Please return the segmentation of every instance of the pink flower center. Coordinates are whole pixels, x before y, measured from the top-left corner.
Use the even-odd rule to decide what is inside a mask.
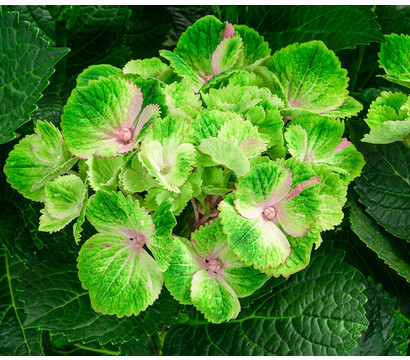
[[[222,262],[220,260],[216,259],[211,259],[213,260],[209,260],[208,265],[208,271],[216,272],[217,271],[221,270],[222,264]]]
[[[133,136],[133,132],[129,128],[125,128],[121,130],[119,135],[122,141],[124,141],[124,143],[128,143],[132,138]]]
[[[138,235],[134,237],[132,241],[133,245],[133,246],[135,249],[139,249],[143,247],[145,245],[146,241],[146,236],[142,235]]]
[[[276,212],[274,208],[273,207],[269,207],[264,210],[264,214],[268,220],[271,220],[275,218],[276,216]]]

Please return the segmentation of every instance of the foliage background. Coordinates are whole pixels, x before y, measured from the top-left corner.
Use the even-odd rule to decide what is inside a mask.
[[[334,258],[345,274],[354,274],[354,278],[366,286],[364,293],[369,300],[364,306],[369,326],[359,339],[357,348],[342,350],[353,355],[399,355],[407,352],[410,316],[409,286],[410,274],[409,227],[409,150],[401,144],[373,145],[359,142],[368,128],[362,119],[369,105],[383,90],[409,92],[404,88],[376,76],[384,73],[378,64],[378,54],[384,33],[410,34],[410,8],[391,6],[96,6],[24,6],[2,5],[2,11],[18,11],[20,20],[39,30],[38,34],[53,46],[70,48],[70,52],[55,64],[55,71],[44,90],[40,87],[34,95],[39,99],[34,107],[32,101],[21,116],[12,119],[17,138],[0,144],[0,160],[2,168],[9,152],[22,136],[32,133],[36,120],[43,119],[59,125],[62,108],[75,85],[76,76],[89,65],[105,63],[120,67],[130,60],[157,56],[160,49],[173,49],[181,33],[201,16],[213,14],[222,20],[254,27],[270,44],[272,53],[292,43],[320,39],[337,54],[350,76],[349,92],[365,106],[360,116],[347,121],[346,134],[364,155],[367,163],[360,178],[350,187],[343,222],[335,231],[325,233],[323,246],[312,254],[312,263],[306,270],[292,276],[290,280],[297,287],[304,282],[304,273],[313,275],[315,267],[322,265],[324,278]],[[55,235],[38,232],[39,207],[10,188],[1,171],[0,185],[0,355],[138,355],[161,354],[167,355],[222,354],[292,354],[285,343],[270,351],[261,336],[258,344],[243,345],[244,332],[242,322],[225,325],[207,325],[192,308],[179,306],[164,290],[159,300],[139,317],[122,319],[96,314],[90,307],[88,295],[79,285],[75,259],[78,251],[71,234],[63,231]],[[274,300],[275,291],[286,287],[286,281],[273,279],[243,304],[245,314],[270,299],[263,314],[266,318],[274,307],[290,301],[292,294],[285,292],[282,300]],[[264,327],[256,321],[250,331],[262,330],[266,334],[280,333],[280,323],[268,320]],[[302,344],[300,349],[304,355],[314,354],[310,344]],[[395,230],[403,221],[408,230],[397,238]],[[404,194],[397,190],[397,182],[404,183]],[[178,220],[182,224],[189,211],[188,207]],[[0,132],[3,138],[2,115],[0,106]],[[6,95],[1,85],[0,99],[4,99]],[[377,200],[384,193],[383,205]],[[4,75],[0,73],[0,84],[4,83]],[[214,339],[221,339],[222,344],[215,344]]]

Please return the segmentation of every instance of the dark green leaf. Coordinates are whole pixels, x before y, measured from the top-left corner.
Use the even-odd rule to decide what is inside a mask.
[[[368,44],[372,42],[384,42],[379,24],[375,21],[376,15],[371,10],[371,6],[358,6],[322,5],[314,6],[296,5],[292,6],[283,5],[281,6],[262,6],[246,7],[246,12],[239,16],[240,23],[244,23],[258,31],[270,45],[273,50],[277,50],[295,42],[304,42],[312,40],[321,40],[331,49],[335,51],[355,47],[360,44]]]
[[[42,355],[43,351],[41,341],[41,333],[34,329],[28,329],[23,325],[25,317],[23,309],[23,305],[18,298],[15,289],[18,277],[24,272],[25,268],[23,264],[15,258],[11,258],[4,249],[0,249],[0,339],[0,355],[5,356],[13,356]]]
[[[410,255],[408,249],[397,239],[383,231],[383,229],[370,219],[357,204],[353,203],[351,206],[350,218],[352,229],[368,247],[375,251],[380,258],[384,260],[387,265],[397,271],[397,273],[405,278],[410,282]]]
[[[91,308],[88,292],[82,288],[78,277],[75,261],[70,262],[56,261],[50,257],[39,264],[33,265],[24,275],[20,286],[21,298],[25,303],[25,310],[27,314],[25,326],[48,330],[53,334],[63,334],[72,342],[80,340],[85,343],[98,340],[100,344],[125,342],[134,339],[139,339],[146,333],[150,334],[156,331],[160,331],[166,325],[170,325],[173,320],[182,308],[169,294],[164,288],[159,299],[139,316],[135,316],[119,318],[97,313]]]
[[[50,43],[37,36],[37,30],[29,27],[29,23],[18,21],[18,13],[13,12],[0,14],[0,38],[4,40],[0,44],[0,66],[2,70],[0,76],[0,96],[2,103],[0,111],[0,144],[11,140],[15,138],[13,131],[30,119],[30,115],[36,108],[35,103],[40,97],[43,90],[48,84],[48,79],[53,72],[54,65],[68,52],[68,48],[48,48]]]
[[[366,286],[364,293],[368,300],[364,307],[366,312],[366,316],[369,322],[369,326],[358,340],[358,347],[352,350],[348,355],[363,356],[391,356],[406,355],[406,350],[409,343],[408,336],[410,333],[410,327],[405,328],[404,318],[395,308],[395,299],[391,299],[379,283],[377,286],[372,279],[368,278],[364,282]]]
[[[219,325],[213,325],[201,320],[190,319],[187,323],[173,327],[169,331],[164,342],[164,355],[306,355],[344,355],[356,346],[356,340],[359,336],[359,331],[364,330],[367,326],[363,304],[367,301],[362,292],[365,286],[353,278],[356,270],[342,261],[343,256],[340,251],[326,249],[323,247],[314,257],[307,269],[291,276],[289,280],[275,287],[272,292],[253,302],[249,309],[243,309],[238,319]]]
[[[410,174],[409,170],[410,158],[410,148],[405,147],[404,144],[396,142],[391,144],[383,145],[375,145],[363,143],[357,143],[358,150],[364,155],[366,163],[362,171],[361,177],[356,179],[356,190],[360,196],[360,202],[366,206],[366,210],[377,222],[385,227],[387,231],[410,242]]]

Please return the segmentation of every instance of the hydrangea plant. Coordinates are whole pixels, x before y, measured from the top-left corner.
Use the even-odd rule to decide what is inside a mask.
[[[344,119],[358,113],[363,106],[347,93],[349,79],[337,56],[320,41],[291,44],[271,55],[268,43],[253,29],[220,21],[212,16],[206,16],[187,29],[180,38],[174,51],[162,50],[159,58],[129,61],[122,69],[109,65],[93,65],[82,72],[64,108],[60,130],[46,119],[37,122],[35,133],[22,139],[9,154],[5,167],[8,183],[25,197],[44,204],[39,230],[52,233],[72,227],[75,239],[81,246],[77,261],[78,275],[95,311],[119,317],[136,315],[153,305],[165,285],[174,298],[182,304],[195,306],[210,322],[219,323],[235,319],[241,311],[240,299],[250,296],[272,277],[290,277],[309,265],[311,253],[322,243],[321,232],[333,229],[342,222],[347,187],[361,172],[365,159],[344,136]],[[373,132],[364,140],[374,139],[387,126],[393,130],[388,139],[408,141],[409,99],[401,94],[384,93],[371,106],[367,120]],[[85,222],[95,228],[94,235],[83,236]],[[400,76],[384,61],[389,78]],[[393,38],[385,46],[392,46],[409,38]]]

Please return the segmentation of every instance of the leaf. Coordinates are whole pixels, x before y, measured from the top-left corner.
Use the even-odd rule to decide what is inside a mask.
[[[380,283],[376,285],[373,279],[369,277],[364,282],[366,286],[364,293],[368,300],[364,307],[369,324],[369,326],[358,340],[358,347],[352,350],[348,355],[359,356],[389,356],[406,355],[406,351],[409,343],[408,337],[410,330],[405,324],[403,316],[395,308],[395,298],[391,299],[387,293],[383,289]]]
[[[245,13],[241,17],[241,22],[253,27],[268,41],[272,49],[276,50],[296,42],[300,43],[314,39],[321,40],[331,49],[335,51],[354,48],[358,45],[367,45],[372,42],[383,42],[383,36],[371,6],[333,5],[318,5],[314,6],[294,5],[284,5],[280,6],[263,6],[251,8],[247,8]]]
[[[120,67],[131,58],[130,50],[125,47],[123,40],[123,36],[127,29],[126,26],[132,12],[125,6],[111,5],[82,5],[75,25],[68,34],[67,44],[72,50],[68,58],[68,71],[71,73],[78,73],[88,66],[100,63]],[[87,44],[86,48],[83,44]]]
[[[320,41],[312,41],[307,43],[290,45],[274,54],[266,64],[266,66],[277,78],[282,88],[290,107],[303,109],[318,113],[323,113],[331,111],[341,107],[347,98],[348,91],[346,90],[348,85],[347,71],[342,68],[339,60],[332,51],[328,49],[324,43]]]
[[[72,160],[59,130],[53,124],[46,122],[38,121],[35,130],[35,134],[29,135],[22,139],[14,148],[10,153],[5,165],[4,170],[7,176],[7,180],[11,186],[28,199],[35,201],[44,201],[44,183],[52,179],[69,171],[71,167],[75,164],[76,160]]]
[[[353,144],[345,138],[341,138],[344,132],[344,123],[338,120],[313,114],[308,115],[306,114],[298,117],[291,122],[286,131],[284,136],[287,142],[287,147],[291,155],[301,161],[319,163],[327,166],[335,172],[340,174],[343,181],[347,183],[360,175],[364,162],[363,156],[358,152]]]
[[[42,215],[40,218],[39,230],[52,233],[60,230],[73,220],[79,216],[81,212],[86,194],[87,187],[77,175],[67,175],[65,176],[61,176],[46,184],[45,191],[45,207],[42,211]]]
[[[356,190],[360,196],[360,202],[366,207],[366,211],[380,224],[389,232],[410,242],[410,234],[409,230],[410,222],[410,204],[408,200],[410,192],[410,182],[408,165],[409,163],[410,149],[399,143],[394,143],[386,145],[374,145],[363,143],[356,144],[366,160],[366,164],[362,172],[362,176],[356,180]]]
[[[381,44],[381,50],[379,54],[379,62],[381,66],[385,71],[387,75],[381,76],[392,82],[410,88],[410,36],[403,34],[399,35],[394,33],[390,35],[385,35],[386,42]]]
[[[409,256],[408,250],[405,249],[397,240],[386,233],[370,219],[358,205],[353,203],[351,206],[350,215],[350,220],[352,229],[366,245],[376,253],[387,265],[393,269],[410,283],[410,265],[408,260]]]
[[[338,108],[334,110],[327,112],[326,111],[326,116],[333,118],[350,118],[350,117],[358,115],[363,108],[363,105],[352,97],[348,95],[348,97],[344,102],[341,107]]]
[[[79,253],[78,262],[78,275],[83,287],[89,291],[92,306],[95,311],[119,317],[137,315],[153,304],[160,294],[163,283],[162,273],[152,257],[143,249],[124,236],[112,233],[100,233],[93,236],[85,242]]]
[[[38,30],[29,27],[28,23],[19,21],[17,12],[0,13],[1,38],[5,40],[0,45],[0,52],[1,56],[0,66],[3,70],[0,76],[0,97],[3,103],[0,115],[0,145],[15,138],[13,131],[30,120],[30,113],[36,110],[35,102],[41,97],[41,93],[49,83],[48,79],[54,71],[53,67],[69,50],[65,48],[49,48],[49,42],[37,36]]]
[[[243,309],[238,319],[222,325],[213,325],[204,321],[192,319],[185,324],[177,325],[169,330],[164,343],[164,355],[241,355],[344,355],[356,346],[356,340],[359,336],[359,331],[364,330],[368,325],[363,307],[366,299],[362,292],[365,286],[353,277],[357,271],[342,261],[343,256],[339,250],[317,252],[308,269],[294,275],[287,281],[275,287],[272,291],[253,302],[248,309]]]
[[[5,356],[25,356],[30,355],[38,356],[43,355],[43,350],[42,346],[41,333],[35,329],[29,329],[23,325],[25,320],[24,305],[20,300],[16,291],[16,287],[18,279],[25,270],[24,264],[15,258],[10,257],[4,249],[0,249],[0,272],[1,276],[0,281],[0,335],[3,339],[0,343],[0,355]]]
[[[104,315],[97,313],[91,308],[88,294],[81,286],[77,273],[75,261],[69,261],[66,256],[63,261],[56,259],[50,255],[41,262],[33,265],[25,273],[19,286],[27,315],[25,326],[47,330],[52,334],[63,334],[72,342],[81,341],[85,343],[97,340],[101,345],[110,342],[116,344],[143,337],[146,333],[151,334],[157,331],[161,331],[164,325],[170,325],[182,308],[164,289],[158,300],[144,312],[137,316],[118,318],[114,316]]]

